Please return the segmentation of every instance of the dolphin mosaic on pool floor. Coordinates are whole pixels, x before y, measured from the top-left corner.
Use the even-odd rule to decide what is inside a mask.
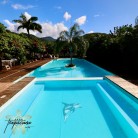
[[[62,104],[64,104],[63,112],[64,120],[65,122],[71,114],[76,111],[77,108],[82,108],[80,104],[79,103],[75,103],[69,104],[63,102]]]

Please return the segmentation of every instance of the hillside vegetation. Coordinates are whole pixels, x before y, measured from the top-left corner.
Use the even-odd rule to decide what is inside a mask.
[[[138,26],[126,25],[119,27],[115,27],[113,33],[111,30],[109,34],[97,33],[89,34],[85,35],[85,37],[89,42],[89,47],[86,54],[88,60],[93,62],[99,65],[116,74],[124,77],[134,78],[132,79],[138,78],[138,72],[137,74],[138,68]]]
[[[47,46],[46,48],[47,43],[46,41],[41,39],[37,37],[32,35],[28,36],[27,34],[23,33],[19,34],[11,32],[8,30],[6,30],[6,27],[2,24],[0,22],[0,58],[8,60],[8,59],[17,58],[20,65],[21,64],[25,64],[27,61],[42,57],[42,55],[46,54],[48,51]]]

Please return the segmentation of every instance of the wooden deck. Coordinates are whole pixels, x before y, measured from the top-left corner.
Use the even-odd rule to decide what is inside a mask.
[[[138,86],[137,86],[126,80],[118,76],[106,76],[106,78],[113,82],[128,92],[135,97],[138,98]]]
[[[52,59],[44,59],[46,60],[41,60],[35,61],[31,63],[26,63],[28,64],[13,67],[9,70],[6,70],[0,71],[0,82],[12,82],[18,79],[28,73],[42,65],[50,61]]]
[[[9,86],[5,91],[4,89],[1,93],[0,91],[0,106],[1,106],[5,103],[10,99],[22,89],[35,78],[32,77],[27,77],[18,82]]]
[[[10,99],[24,87],[35,78],[31,77],[27,77],[14,84],[12,83],[16,80],[25,75],[33,70],[46,63],[50,61],[52,59],[47,59],[45,60],[40,60],[24,65],[12,67],[11,69],[7,71],[7,70],[0,71],[0,106],[2,105]]]

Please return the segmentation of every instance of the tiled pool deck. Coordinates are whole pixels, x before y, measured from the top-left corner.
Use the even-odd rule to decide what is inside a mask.
[[[106,78],[110,80],[122,88],[128,92],[132,95],[136,97],[137,99],[138,97],[138,86],[135,85],[122,78],[121,78],[118,76],[106,76]]]
[[[46,63],[52,59],[45,59],[47,60],[42,60],[36,61],[32,63],[29,63],[25,65],[15,67],[10,70],[6,71],[1,71],[0,74],[0,106],[1,106],[5,103],[10,99],[23,88],[35,78],[31,77],[27,77],[14,84],[13,82],[23,76],[29,72],[42,65]],[[137,98],[138,98],[138,86],[135,85],[129,82],[124,79],[123,79],[118,76],[106,76],[105,78],[109,79],[110,80],[124,89]]]

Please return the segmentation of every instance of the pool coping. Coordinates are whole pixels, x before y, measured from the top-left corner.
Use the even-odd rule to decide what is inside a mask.
[[[133,84],[130,82],[120,77],[115,75],[116,76],[105,76],[104,79],[106,79],[112,82],[127,92],[133,96],[138,99],[138,86],[137,86],[134,84]]]
[[[79,77],[81,78],[77,77],[79,78],[36,78],[35,80],[39,81],[52,80],[103,80],[103,77],[89,77],[85,78],[81,77],[83,78]]]

